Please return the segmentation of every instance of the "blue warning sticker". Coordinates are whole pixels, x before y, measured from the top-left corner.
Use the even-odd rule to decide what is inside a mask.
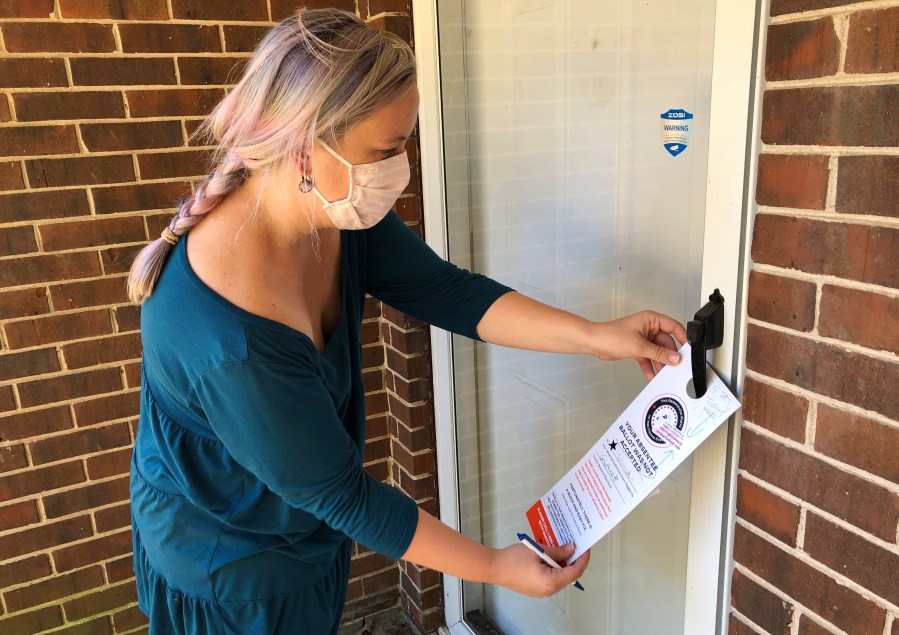
[[[664,147],[672,156],[677,156],[684,151],[691,142],[692,134],[692,126],[694,115],[682,109],[670,109],[666,112],[661,114],[661,140]]]

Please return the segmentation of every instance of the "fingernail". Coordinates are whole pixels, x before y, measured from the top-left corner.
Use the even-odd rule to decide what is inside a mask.
[[[680,357],[678,353],[672,353],[668,355],[668,360],[670,364],[676,364],[680,361]]]

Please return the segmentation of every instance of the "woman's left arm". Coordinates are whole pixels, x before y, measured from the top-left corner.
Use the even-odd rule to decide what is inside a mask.
[[[499,297],[484,314],[477,326],[478,336],[486,342],[509,347],[557,353],[574,353],[589,354],[603,360],[635,358],[647,379],[652,379],[657,369],[666,364],[676,364],[679,360],[675,340],[682,344],[686,339],[686,331],[680,323],[664,315],[650,311],[644,311],[607,322],[594,322],[539,302],[513,291]]]

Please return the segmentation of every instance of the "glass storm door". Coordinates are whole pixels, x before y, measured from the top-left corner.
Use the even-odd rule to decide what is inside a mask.
[[[533,298],[595,320],[608,320],[650,307],[686,322],[705,301],[701,293],[703,263],[716,0],[440,0],[436,4],[447,248],[449,260],[494,278]],[[451,346],[459,527],[465,533],[493,548],[513,544],[517,531],[528,531],[524,512],[580,459],[646,383],[635,362],[603,363],[585,356],[549,355],[490,346],[455,337]],[[683,634],[687,594],[693,460],[688,460],[593,550],[583,592],[569,588],[546,600],[529,599],[492,585],[462,584],[463,617],[472,631],[489,624],[506,634]]]

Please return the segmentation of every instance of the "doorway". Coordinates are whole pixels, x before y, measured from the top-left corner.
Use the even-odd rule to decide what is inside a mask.
[[[451,261],[492,277],[531,297],[595,320],[608,320],[648,307],[687,321],[715,286],[731,297],[727,342],[715,359],[726,378],[733,370],[740,255],[755,13],[726,0],[497,0],[444,0],[415,4],[417,53],[423,61],[422,174],[439,167],[441,181],[425,185],[428,242]],[[527,525],[523,512],[577,462],[646,383],[634,362],[605,363],[586,357],[551,355],[500,348],[436,333],[434,345],[442,519],[490,547],[507,546]],[[726,550],[728,496],[727,467],[733,441],[723,427],[594,549],[584,582],[587,593],[568,588],[550,599],[533,600],[494,586],[447,581],[447,618],[455,633],[475,632],[486,623],[509,635],[536,633],[713,633],[719,610]],[[715,60],[729,24],[751,48],[734,66],[745,65],[743,92],[725,87]],[[713,136],[713,110],[742,99],[742,110],[732,115],[731,126],[740,127],[739,165],[723,172],[721,139]],[[429,26],[437,41],[430,80],[427,53],[422,49]],[[711,208],[717,187],[738,203]],[[716,232],[733,248],[723,252]],[[435,100],[426,93],[437,83]]]

